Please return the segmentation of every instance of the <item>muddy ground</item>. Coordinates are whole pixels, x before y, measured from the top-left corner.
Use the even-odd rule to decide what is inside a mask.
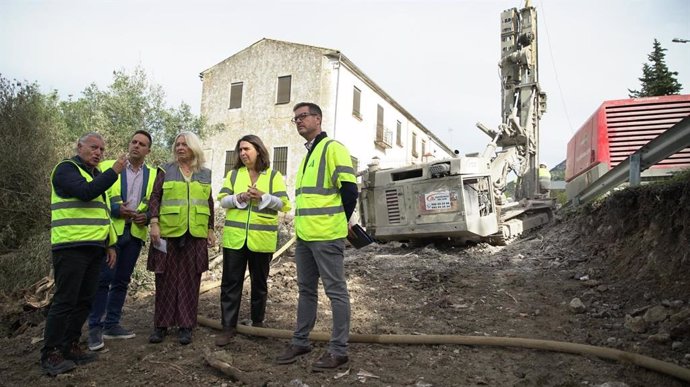
[[[603,202],[571,213],[561,211],[552,224],[503,248],[482,244],[460,247],[431,245],[414,247],[396,242],[346,250],[346,265],[352,308],[351,333],[382,335],[433,335],[529,338],[584,344],[620,350],[655,358],[690,372],[690,244],[690,182],[662,188],[623,191]],[[275,386],[362,385],[374,386],[615,386],[686,386],[689,382],[627,362],[551,351],[499,346],[446,344],[440,345],[351,343],[349,367],[337,372],[311,373],[310,365],[325,349],[325,342],[315,342],[315,351],[293,365],[275,366],[271,360],[283,349],[288,340],[240,335],[222,351],[213,345],[217,331],[201,326],[195,329],[193,344],[182,347],[173,335],[157,346],[146,342],[152,325],[153,302],[152,293],[136,285],[125,307],[122,324],[138,333],[132,340],[107,341],[98,361],[52,379],[42,375],[38,362],[43,321],[40,310],[3,316],[5,324],[25,327],[0,340],[0,384],[11,386],[49,385],[80,386],[141,385],[181,385],[224,386],[243,385],[206,364],[205,353],[238,369],[245,384]],[[266,323],[271,328],[291,330],[294,324],[297,293],[294,258],[290,250],[273,263]],[[201,295],[200,315],[219,320],[218,288]],[[315,331],[330,332],[329,299],[321,291],[318,322]],[[240,319],[249,317],[246,291]],[[219,279],[220,273],[214,270],[204,277],[210,281]]]

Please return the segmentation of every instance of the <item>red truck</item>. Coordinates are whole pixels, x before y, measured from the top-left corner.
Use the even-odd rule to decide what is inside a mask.
[[[690,95],[670,95],[664,96],[605,101],[580,128],[568,143],[565,176],[567,197],[571,199],[608,171],[626,159],[641,147],[686,117],[690,115]],[[642,173],[642,179],[667,175],[678,170],[690,167],[690,148],[686,148],[655,165]]]

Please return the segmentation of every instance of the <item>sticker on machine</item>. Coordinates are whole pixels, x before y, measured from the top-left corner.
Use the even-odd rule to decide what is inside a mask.
[[[456,191],[442,190],[437,190],[427,193],[418,195],[419,201],[419,214],[426,214],[433,213],[452,212],[458,210],[458,196]]]

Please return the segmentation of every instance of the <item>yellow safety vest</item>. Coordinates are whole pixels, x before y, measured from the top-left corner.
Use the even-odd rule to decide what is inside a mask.
[[[551,175],[548,168],[541,168],[541,166],[538,170],[538,173],[539,179],[549,180],[551,179]]]
[[[256,202],[252,201],[243,209],[237,208],[227,209],[226,218],[223,233],[223,247],[233,249],[241,249],[246,241],[248,249],[255,252],[276,252],[278,237],[278,211],[266,208],[259,210]],[[260,191],[280,198],[283,203],[282,212],[288,212],[291,208],[283,177],[278,171],[269,168],[260,174],[256,182],[256,188]],[[226,176],[223,187],[218,196],[219,200],[228,195],[232,195],[236,192],[245,192],[252,183],[246,166],[237,170],[230,170]]]
[[[298,238],[307,241],[313,241],[332,240],[346,237],[348,232],[348,226],[339,189],[343,182],[349,182],[356,183],[356,178],[349,153],[345,147],[338,142],[328,138],[324,138],[314,148],[305,167],[306,156],[302,161],[299,168],[296,181],[295,201],[296,205],[295,218],[295,230]]]
[[[190,182],[186,181],[177,164],[169,163],[164,166],[165,176],[162,199],[159,214],[159,224],[162,237],[181,237],[188,229],[192,236],[205,239],[208,235],[208,227],[211,210],[208,202],[211,192],[211,169],[204,168],[192,174]]]
[[[77,198],[65,198],[58,196],[52,182],[55,171],[59,165],[65,162],[71,162],[77,167],[81,175],[89,182],[93,181],[93,177],[72,160],[66,159],[57,164],[51,173],[51,245],[55,247],[64,244],[79,242],[104,242],[108,237],[107,246],[115,245],[117,238],[110,219],[108,202],[103,195],[99,195],[90,201],[83,201]]]
[[[157,168],[143,164],[143,184],[145,187],[145,194],[141,199],[141,201],[136,210],[140,213],[145,213],[149,208],[148,204],[157,174]],[[111,209],[115,205],[123,205],[122,194],[122,188],[127,182],[121,178],[124,171],[118,175],[118,179],[108,191]],[[139,225],[133,222],[130,228],[132,236],[144,241],[147,239],[148,229],[146,225]],[[111,218],[117,234],[119,237],[123,234],[126,221],[122,218]],[[114,164],[115,160],[106,160],[99,164],[99,168],[102,170],[109,168]]]

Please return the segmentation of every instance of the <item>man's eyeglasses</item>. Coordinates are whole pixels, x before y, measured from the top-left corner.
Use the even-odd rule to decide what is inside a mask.
[[[304,119],[309,116],[315,116],[318,114],[308,113],[304,113],[302,114],[301,114],[292,118],[291,121],[292,123],[303,122]]]

